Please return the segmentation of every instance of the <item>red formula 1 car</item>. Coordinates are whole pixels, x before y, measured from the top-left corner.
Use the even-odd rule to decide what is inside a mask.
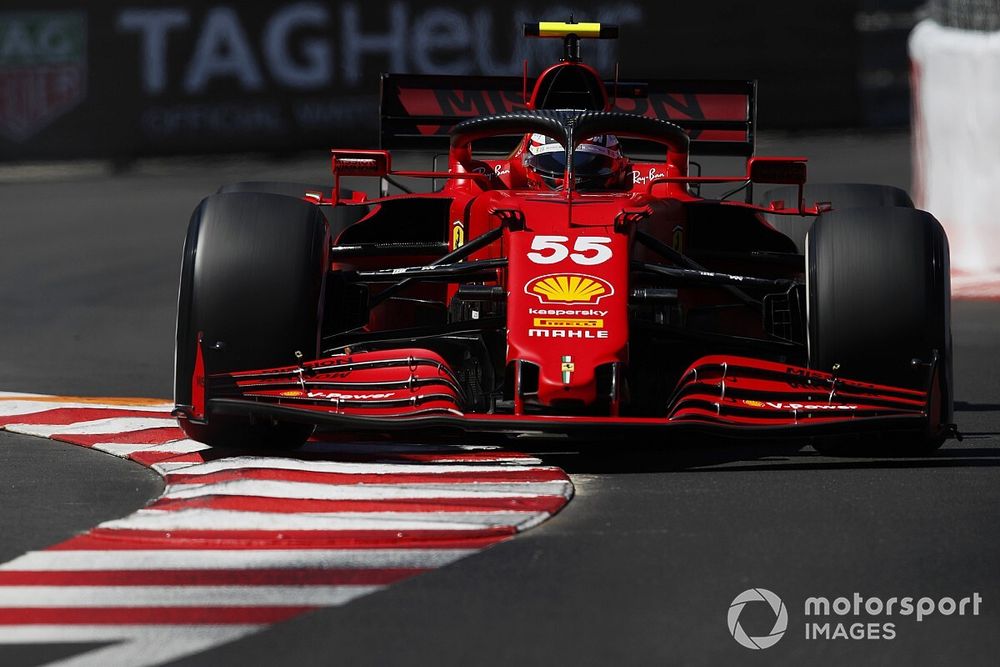
[[[754,158],[755,82],[691,81],[606,82],[580,59],[580,39],[617,37],[617,28],[583,23],[526,25],[525,35],[563,38],[564,58],[535,78],[384,76],[382,83],[382,147],[447,149],[448,171],[394,171],[388,150],[332,150],[333,187],[241,182],[203,200],[191,220],[185,247],[178,305],[175,396],[180,424],[191,437],[213,444],[295,445],[317,427],[345,432],[451,430],[512,434],[556,433],[588,437],[627,434],[636,429],[760,436],[798,435],[826,443],[895,441],[920,451],[939,445],[952,429],[949,256],[943,228],[898,189],[871,185],[806,185],[804,158]],[[692,176],[692,155],[742,156],[745,173],[735,177]],[[370,199],[339,187],[344,175],[381,178],[382,196]],[[395,176],[433,179],[433,192],[386,194]],[[720,182],[734,188],[722,197],[701,196],[702,191]]]

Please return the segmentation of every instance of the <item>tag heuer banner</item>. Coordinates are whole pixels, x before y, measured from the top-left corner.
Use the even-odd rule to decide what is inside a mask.
[[[559,40],[528,40],[520,36],[525,21],[569,19],[571,8],[530,0],[498,5],[439,0],[408,2],[401,0],[309,0],[249,3],[183,0],[73,3],[63,0],[5,0],[0,8],[0,160],[112,157],[250,150],[278,151],[331,146],[371,146],[378,143],[378,89],[380,72],[438,75],[500,75],[520,78],[526,60],[531,75],[560,56]],[[584,44],[583,58],[611,80],[619,62],[622,80],[698,78],[759,79],[758,115],[762,128],[855,126],[865,121],[861,86],[858,16],[867,0],[817,5],[805,13],[791,0],[752,5],[734,0],[710,0],[706,3],[648,3],[633,0],[611,3],[586,0],[571,7],[578,19],[620,25],[621,38]]]
[[[55,119],[77,106],[85,97],[87,69],[86,65],[87,45],[86,16],[81,12],[36,12],[14,13],[0,13],[0,134],[16,142],[24,142]]]

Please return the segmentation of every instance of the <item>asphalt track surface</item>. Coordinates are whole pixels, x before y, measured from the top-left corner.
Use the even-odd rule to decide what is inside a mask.
[[[837,459],[819,456],[809,448],[702,444],[678,450],[663,442],[640,442],[626,452],[541,445],[545,461],[571,472],[577,495],[565,510],[539,528],[472,557],[340,607],[314,612],[185,660],[182,664],[553,664],[995,664],[1000,651],[1000,528],[1000,302],[957,302],[954,309],[956,418],[965,439],[924,458]],[[326,161],[320,153],[289,161],[242,159],[146,163],[118,175],[91,165],[64,171],[0,172],[0,390],[63,394],[167,397],[171,386],[173,312],[180,251],[188,216],[199,199],[224,181],[273,179],[326,182]],[[4,559],[49,544],[142,506],[160,491],[155,474],[106,454],[0,432],[0,554]],[[824,618],[821,622],[895,622],[895,639],[806,640],[803,604],[807,596],[850,597],[857,591],[866,597],[983,597],[979,616]],[[826,137],[776,137],[762,143],[760,153],[810,154],[812,179],[882,182],[906,187],[910,178],[905,135]],[[755,586],[775,591],[788,606],[789,629],[778,645],[763,651],[745,650],[730,637],[726,613],[737,594]],[[39,664],[90,649],[92,645],[0,646],[0,664]],[[748,605],[739,621],[751,636],[767,634],[775,619],[765,605]]]

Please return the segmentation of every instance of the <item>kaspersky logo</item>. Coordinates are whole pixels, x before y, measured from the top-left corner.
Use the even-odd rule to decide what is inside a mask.
[[[609,282],[599,277],[582,274],[567,274],[548,274],[529,281],[525,286],[525,293],[537,297],[542,304],[597,304],[603,298],[614,294],[614,288]]]
[[[0,12],[0,133],[13,141],[24,141],[81,102],[85,96],[86,78],[86,49],[87,35],[86,18],[84,12]]]

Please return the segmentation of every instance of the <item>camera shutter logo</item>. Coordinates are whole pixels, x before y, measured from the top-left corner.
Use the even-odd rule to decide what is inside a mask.
[[[727,616],[729,630],[734,639],[741,645],[749,649],[765,649],[771,647],[779,641],[787,629],[788,621],[787,610],[783,602],[775,593],[763,588],[756,588],[743,591],[732,602]],[[775,614],[775,622],[769,634],[764,636],[752,637],[746,634],[739,621],[743,609],[748,603],[761,602],[767,603]]]

